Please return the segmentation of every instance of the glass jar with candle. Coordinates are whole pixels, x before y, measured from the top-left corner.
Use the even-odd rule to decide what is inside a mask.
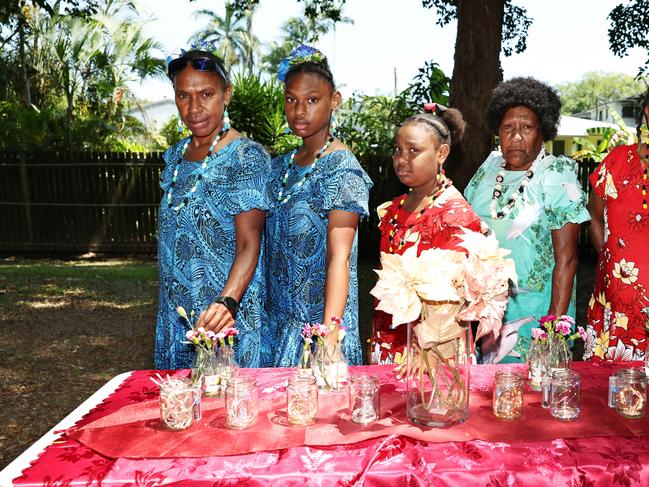
[[[645,414],[646,398],[646,376],[643,370],[630,368],[632,369],[621,369],[617,374],[615,400],[615,408],[617,413],[622,416],[628,418],[642,418]]]
[[[511,420],[519,419],[523,413],[523,376],[517,372],[501,371],[496,372],[493,393],[493,413],[498,419]]]
[[[352,375],[349,384],[349,413],[353,422],[364,425],[372,423],[380,418],[380,387],[378,377],[373,375]]]
[[[550,406],[550,411],[552,416],[560,420],[569,421],[577,419],[580,414],[580,404],[581,380],[578,374],[568,369],[558,369],[552,372],[551,379]]]
[[[289,424],[300,425],[307,425],[315,423],[318,406],[318,387],[316,379],[313,375],[299,375],[289,378],[287,386],[287,416]]]
[[[256,381],[253,377],[245,377],[235,376],[228,380],[225,392],[225,402],[228,427],[235,429],[244,429],[252,426],[256,423],[259,405],[258,402],[258,393]]]

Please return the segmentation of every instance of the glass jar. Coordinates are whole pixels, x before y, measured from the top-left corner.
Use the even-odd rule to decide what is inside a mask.
[[[318,387],[314,375],[304,376],[297,375],[289,378],[287,386],[287,416],[289,424],[298,425],[307,425],[315,423],[318,406]]]
[[[550,408],[551,415],[559,420],[568,421],[574,420],[578,418],[580,414],[580,392],[581,381],[578,374],[568,369],[558,369],[552,372],[551,379]]]
[[[170,429],[176,431],[187,429],[192,425],[194,418],[194,408],[196,400],[196,396],[200,394],[200,385],[194,383],[189,379],[182,379],[168,378],[161,383],[160,388],[160,404],[161,418],[165,425]]]
[[[632,419],[644,417],[645,413],[646,399],[646,376],[643,370],[632,368],[619,370],[617,374],[615,400],[615,408],[617,413],[623,417]]]
[[[493,413],[497,418],[507,420],[513,420],[521,418],[523,413],[523,379],[521,374],[516,372],[498,371],[495,375],[495,379],[493,393]]]
[[[259,405],[256,381],[253,377],[241,377],[235,376],[228,380],[225,392],[225,402],[228,427],[235,429],[243,429],[251,427],[256,423]]]
[[[219,372],[220,393],[224,393],[230,379],[236,376],[239,368],[236,360],[234,348],[226,346],[220,346],[217,353],[217,361]]]
[[[349,384],[349,412],[352,422],[364,425],[372,423],[380,418],[380,388],[378,376],[372,375],[352,375]]]

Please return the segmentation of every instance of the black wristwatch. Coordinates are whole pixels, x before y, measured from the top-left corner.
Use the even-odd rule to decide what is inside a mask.
[[[214,302],[222,304],[228,309],[233,317],[236,315],[237,310],[238,306],[238,302],[233,298],[229,296],[218,296]]]

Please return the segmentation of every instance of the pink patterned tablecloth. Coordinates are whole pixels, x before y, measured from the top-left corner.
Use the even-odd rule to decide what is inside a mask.
[[[552,439],[534,440],[534,426],[547,438],[540,415],[537,393],[527,393],[526,412],[523,422],[501,422],[472,408],[472,418],[466,423],[487,423],[485,430],[491,431],[489,442],[479,438],[466,441],[422,441],[407,436],[392,434],[345,445],[319,446],[302,446],[236,455],[171,458],[112,458],[104,456],[76,441],[65,436],[45,450],[41,456],[14,481],[15,485],[89,486],[136,485],[146,486],[169,485],[263,485],[281,483],[282,487],[293,485],[394,485],[398,482],[407,485],[557,485],[586,486],[633,485],[649,485],[649,436],[644,435],[649,428],[649,419],[622,420],[604,405],[608,377],[614,369],[577,362],[574,366],[582,376],[584,401],[600,411],[598,418],[587,420],[588,425],[553,422],[563,428],[562,436]],[[78,423],[78,428],[109,416],[122,408],[149,401],[157,396],[159,390],[149,379],[156,371],[135,371],[113,394]],[[281,393],[282,382],[290,372],[286,368],[249,371],[257,376],[260,389],[270,394]],[[472,392],[477,398],[488,393],[493,375],[499,366],[476,366],[472,371]],[[391,375],[387,367],[362,367],[363,371],[377,373],[386,380]],[[526,430],[526,441],[511,441],[511,430]],[[625,434],[612,436],[611,421],[619,422]],[[509,439],[505,442],[491,435],[499,430]],[[453,433],[454,427],[441,434]]]

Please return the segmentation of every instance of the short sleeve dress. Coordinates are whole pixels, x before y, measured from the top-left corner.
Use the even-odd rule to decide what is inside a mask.
[[[352,153],[347,150],[338,150],[325,155],[318,161],[317,168],[300,184],[306,171],[312,171],[312,166],[302,167],[295,165],[291,167],[282,197],[291,196],[286,202],[278,201],[282,181],[288,167],[290,155],[286,154],[273,159],[269,193],[272,201],[266,224],[266,254],[268,265],[268,306],[270,325],[276,332],[274,366],[293,366],[298,363],[303,343],[300,333],[305,322],[323,322],[328,218],[329,210],[341,210],[367,216],[369,193],[372,182]],[[347,328],[344,346],[350,364],[359,366],[362,362],[358,323],[357,234],[354,239],[350,260],[348,296],[342,321]]]
[[[509,214],[502,219],[493,218],[490,209],[494,188],[503,158],[499,152],[493,152],[476,172],[465,191],[466,198],[477,213],[495,234],[502,248],[511,250],[510,257],[514,260],[518,277],[518,286],[513,297],[509,298],[499,341],[494,344],[483,343],[483,363],[500,363],[524,361],[530,344],[531,329],[537,326],[536,320],[547,313],[550,305],[552,292],[552,275],[555,263],[551,232],[561,228],[568,223],[580,223],[590,220],[585,198],[577,177],[576,164],[572,159],[547,155],[539,161],[535,173]],[[505,171],[501,195],[494,211],[500,211],[513,194],[518,191],[526,171]],[[567,314],[575,317],[575,284]]]
[[[155,366],[159,369],[190,368],[194,355],[194,346],[183,343],[188,326],[177,314],[176,307],[181,306],[198,316],[219,294],[227,279],[236,254],[235,215],[255,209],[268,210],[268,198],[265,190],[270,170],[270,158],[262,146],[244,137],[239,137],[208,158],[206,168],[199,162],[190,162],[183,159],[184,139],[168,149],[163,156],[167,166],[163,169],[161,185],[164,192],[158,215],[158,247],[159,301],[155,345]],[[265,307],[266,297],[264,246],[262,239],[261,252],[256,270],[240,302],[235,323],[239,332],[235,347],[238,364],[245,367],[256,367],[272,365],[271,349],[272,339],[263,327],[267,324]],[[175,170],[177,172],[175,184],[171,187]],[[183,201],[186,206],[175,210]],[[196,191],[191,192],[197,181]],[[171,200],[167,200],[171,188]]]
[[[604,241],[597,266],[594,292],[589,302],[588,313],[587,339],[583,359],[623,361],[645,360],[649,320],[649,210],[642,207],[644,201],[649,183],[645,177],[647,166],[643,165],[637,152],[637,145],[615,147],[589,178],[593,190],[605,203],[604,226]]]

